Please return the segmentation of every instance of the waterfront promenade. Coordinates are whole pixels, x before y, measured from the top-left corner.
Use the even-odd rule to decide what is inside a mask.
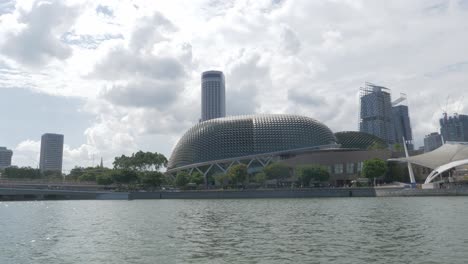
[[[0,200],[87,200],[91,199],[102,200],[126,200],[149,199],[233,199],[272,198],[322,198],[345,197],[401,197],[424,196],[468,196],[468,188],[448,189],[428,189],[424,190],[420,189],[396,188],[324,188],[290,189],[223,190],[180,191],[130,192],[91,191],[36,189],[12,188],[0,188]]]

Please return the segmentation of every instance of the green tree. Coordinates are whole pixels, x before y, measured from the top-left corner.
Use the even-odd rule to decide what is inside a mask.
[[[377,158],[373,159],[364,161],[362,172],[363,176],[370,179],[374,179],[381,176],[384,176],[387,170],[387,165],[385,161]]]
[[[256,176],[254,177],[255,181],[256,182],[263,185],[265,182],[267,178],[266,179],[266,174],[264,172],[260,172],[254,175]]]
[[[140,183],[146,188],[149,188],[154,189],[160,187],[162,183],[164,175],[161,172],[157,171],[152,171],[148,172],[140,173],[139,178]]]
[[[175,184],[178,188],[179,187],[183,188],[187,186],[187,185],[190,181],[190,177],[188,173],[183,171],[181,172],[180,172],[176,175]]]
[[[302,186],[309,186],[312,179],[313,180],[319,182],[323,182],[328,180],[330,176],[328,171],[325,167],[317,165],[306,165],[298,167],[295,171],[295,174]]]
[[[272,163],[264,168],[263,171],[265,174],[267,179],[285,179],[289,177],[290,175],[290,170],[288,166],[282,163]]]
[[[204,183],[204,177],[201,173],[197,171],[197,172],[192,173],[192,175],[190,177],[190,182],[192,183],[196,183],[194,184],[200,185]]]
[[[42,176],[39,169],[35,169],[30,167],[21,167],[11,166],[13,167],[8,167],[4,169],[2,176],[2,177],[14,179],[38,179]]]
[[[393,145],[394,150],[398,152],[400,152],[404,151],[404,148],[402,144],[398,143],[397,143]]]
[[[224,188],[229,184],[229,176],[228,178],[227,174],[221,173],[216,173],[218,174],[213,175],[214,180],[218,183]]]
[[[138,180],[138,175],[135,171],[131,170],[112,170],[110,173],[111,179],[112,177],[113,182],[119,185],[127,184],[131,184],[137,182]]]
[[[78,181],[83,182],[87,182],[96,181],[97,174],[95,172],[91,171],[86,171],[85,173],[78,177]]]
[[[109,185],[113,183],[113,180],[111,175],[107,173],[105,174],[101,174],[97,176],[96,177],[96,183],[99,185]]]
[[[373,144],[368,147],[368,150],[382,150],[387,149],[387,146],[386,146],[380,142],[376,141],[372,143]]]
[[[235,185],[243,184],[246,180],[248,176],[247,167],[247,165],[243,164],[238,164],[230,167],[227,173],[227,175],[231,182],[237,184]]]

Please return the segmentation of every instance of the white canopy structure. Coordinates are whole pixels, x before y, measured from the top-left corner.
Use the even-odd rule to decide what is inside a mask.
[[[468,142],[447,142],[444,145],[430,152],[415,156],[395,159],[391,159],[394,161],[407,162],[414,164],[420,165],[425,167],[433,169],[433,170],[426,179],[425,183],[429,183],[438,176],[442,173],[459,166],[468,165]]]

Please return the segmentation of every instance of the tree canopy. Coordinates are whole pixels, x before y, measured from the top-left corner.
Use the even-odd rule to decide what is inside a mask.
[[[288,166],[282,163],[272,163],[264,168],[263,171],[268,179],[285,179],[289,177],[290,175],[290,170]]]
[[[374,159],[364,161],[362,172],[362,175],[367,178],[376,178],[382,176],[386,173],[387,169],[387,165],[385,161],[381,159],[376,158]]]
[[[245,182],[248,176],[247,167],[247,165],[243,164],[239,164],[231,166],[227,172],[228,179],[232,182],[230,183],[234,183],[237,185],[241,184]]]
[[[152,153],[153,152],[147,152],[139,151],[134,153],[130,156],[121,155],[120,157],[116,157],[113,163],[115,169],[122,169],[140,171],[156,171],[163,167],[167,166],[167,158],[162,154],[156,152]]]
[[[330,176],[328,171],[325,167],[317,165],[306,165],[296,168],[295,172],[296,176],[300,182],[303,186],[309,186],[311,181],[313,180],[319,182],[323,182],[328,180]]]

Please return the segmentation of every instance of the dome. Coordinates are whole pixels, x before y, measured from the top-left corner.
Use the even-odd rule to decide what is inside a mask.
[[[341,144],[341,148],[354,148],[366,150],[374,147],[377,148],[387,148],[388,144],[382,139],[374,135],[363,132],[353,131],[346,131],[342,132],[338,132],[334,134],[337,139],[337,144]]]
[[[308,117],[293,115],[274,115],[261,115],[237,116],[213,119],[199,123],[188,130],[181,138],[175,147],[168,163],[168,169],[171,169],[197,163],[275,152],[304,148],[315,147],[336,144],[336,138],[330,129],[326,126],[318,121]]]

